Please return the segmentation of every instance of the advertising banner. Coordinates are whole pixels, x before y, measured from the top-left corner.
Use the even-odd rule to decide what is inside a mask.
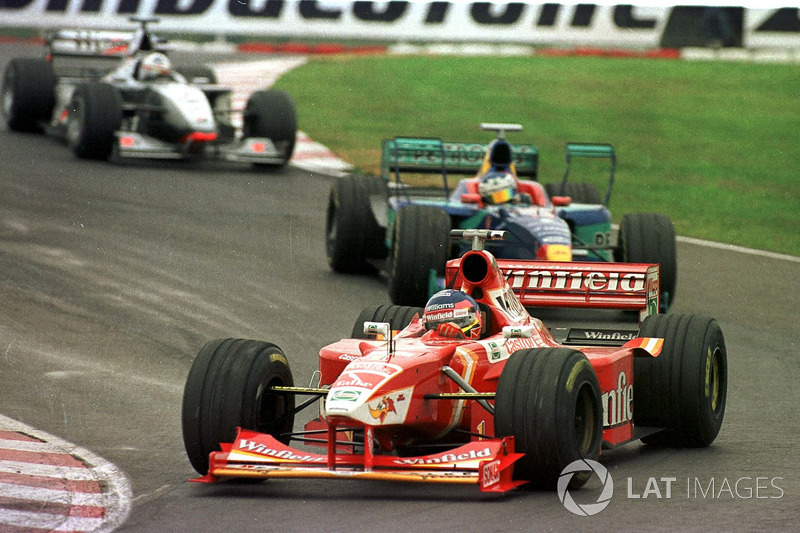
[[[158,31],[223,35],[244,35],[259,39],[376,40],[387,42],[474,42],[520,44],[536,46],[585,46],[638,48],[704,46],[713,38],[725,46],[800,48],[800,9],[793,7],[778,8],[714,7],[691,5],[672,7],[629,4],[494,2],[283,0],[0,0],[0,26],[54,28],[58,27],[126,29],[132,27],[128,19],[132,16],[160,18]]]

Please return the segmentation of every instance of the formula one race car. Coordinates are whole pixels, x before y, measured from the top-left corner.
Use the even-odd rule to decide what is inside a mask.
[[[488,145],[464,142],[444,142],[439,139],[397,138],[383,141],[382,180],[366,176],[349,176],[333,184],[328,205],[326,243],[329,262],[334,271],[353,273],[384,266],[389,278],[389,295],[394,304],[421,305],[441,285],[445,260],[460,256],[467,249],[449,246],[448,233],[451,228],[504,230],[510,232],[509,240],[493,250],[497,258],[520,259],[645,262],[661,264],[662,279],[662,310],[666,310],[674,297],[676,282],[675,234],[672,223],[666,215],[646,213],[627,214],[622,218],[616,245],[612,242],[611,214],[607,208],[613,184],[616,156],[610,144],[569,143],[566,147],[566,169],[561,183],[538,184],[538,151],[534,145],[510,144],[505,138],[505,132],[522,130],[518,124],[481,124],[482,129],[497,131],[497,138]],[[604,158],[610,161],[609,187],[603,200],[594,184],[568,182],[571,161],[579,157]],[[454,190],[449,187],[448,176],[475,176],[460,180]],[[431,179],[430,174],[440,174],[440,179]]]
[[[321,348],[312,387],[296,387],[285,354],[273,343],[233,339],[215,340],[202,347],[186,380],[182,411],[183,437],[188,458],[204,483],[230,478],[330,478],[476,484],[481,491],[503,492],[523,485],[553,489],[566,466],[579,459],[597,459],[602,450],[637,440],[664,445],[704,447],[714,442],[722,423],[726,403],[727,365],[725,339],[715,320],[695,315],[649,314],[659,306],[658,266],[646,264],[496,260],[484,247],[485,241],[505,238],[506,232],[454,229],[455,237],[470,239],[474,246],[461,258],[448,262],[448,289],[433,296],[424,308],[382,306],[363,310],[356,321],[351,337]],[[524,309],[527,304],[638,309],[644,318],[637,333],[602,333],[572,330],[560,344],[543,324]],[[302,431],[295,430],[294,417],[303,407],[319,407]],[[569,485],[577,488],[587,481],[591,471],[575,471]],[[300,404],[296,396],[310,397]]]
[[[217,85],[213,71],[207,67],[190,66],[176,70],[172,68],[164,41],[151,34],[147,26],[158,19],[133,17],[141,26],[133,32],[82,30],[59,30],[48,35],[46,54],[43,59],[13,58],[6,68],[2,86],[2,115],[9,128],[16,131],[46,132],[65,139],[76,156],[91,159],[107,159],[113,155],[120,158],[185,159],[203,157],[251,163],[258,167],[283,166],[293,153],[297,128],[295,106],[288,93],[276,90],[254,91],[243,110],[231,109],[231,89]],[[231,120],[239,113],[242,121]]]

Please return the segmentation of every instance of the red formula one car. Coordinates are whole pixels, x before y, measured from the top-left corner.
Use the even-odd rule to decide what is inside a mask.
[[[183,436],[188,457],[204,483],[231,478],[338,478],[476,484],[481,491],[504,492],[527,482],[529,486],[555,488],[562,470],[574,460],[598,458],[602,450],[636,440],[681,446],[707,446],[716,438],[723,419],[727,384],[726,348],[722,332],[713,319],[692,315],[658,315],[658,265],[497,260],[482,247],[486,239],[502,239],[504,231],[460,230],[455,237],[473,240],[472,250],[447,265],[447,292],[460,298],[454,306],[432,298],[425,309],[390,305],[364,310],[357,319],[352,337],[321,348],[314,387],[296,387],[286,358],[278,346],[266,342],[229,339],[212,341],[202,348],[187,378],[183,402]],[[525,307],[546,305],[638,309],[643,317],[637,334],[574,328],[560,344],[543,323],[529,314]],[[294,414],[311,405],[319,409],[301,431],[294,430]],[[592,472],[574,472],[569,485],[574,488],[584,484]]]

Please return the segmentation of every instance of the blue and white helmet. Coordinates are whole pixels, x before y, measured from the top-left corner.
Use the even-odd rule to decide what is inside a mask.
[[[478,184],[478,191],[484,203],[488,205],[504,204],[512,201],[516,198],[518,191],[517,181],[513,174],[509,172],[498,170],[491,170],[481,177]]]

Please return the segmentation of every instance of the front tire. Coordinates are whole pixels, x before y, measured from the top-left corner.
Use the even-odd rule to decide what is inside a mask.
[[[253,92],[247,102],[243,123],[243,137],[265,137],[270,139],[283,154],[283,161],[279,165],[258,163],[253,165],[258,168],[271,168],[285,166],[292,157],[296,140],[297,128],[296,107],[291,97],[286,91],[272,89]]]
[[[499,436],[515,436],[515,451],[526,454],[514,466],[514,478],[530,481],[530,488],[554,489],[564,468],[575,460],[599,458],[603,428],[600,387],[595,371],[585,355],[575,350],[560,348],[538,348],[517,351],[511,355],[504,368],[497,386],[495,404],[495,433]],[[578,488],[587,482],[592,472],[575,472],[570,481],[569,488]]]
[[[288,445],[295,418],[291,413],[295,406],[294,396],[270,392],[270,386],[293,386],[293,377],[284,353],[276,345],[264,342],[239,339],[219,339],[208,343],[203,347],[196,358],[187,378],[184,391],[182,410],[182,426],[185,449],[190,462],[197,472],[204,476],[207,472],[210,452],[220,450],[220,444],[233,442],[238,427],[272,435],[276,439]]]
[[[15,58],[10,61],[6,68],[0,93],[0,110],[9,129],[15,131],[40,133],[42,129],[41,124],[50,121],[55,103],[55,89],[56,79],[52,71],[51,64],[42,59],[22,58]]]
[[[666,430],[642,439],[645,443],[671,446],[704,447],[710,445],[718,434],[724,417],[727,395],[727,353],[723,334],[716,321],[710,318],[696,315],[669,314],[647,316],[642,323],[639,336],[665,339],[659,357],[634,357],[634,424],[642,426],[662,427]]]
[[[445,211],[436,207],[419,205],[407,205],[397,212],[395,223],[393,245],[389,276],[389,293],[391,301],[398,305],[425,305],[429,297],[431,271],[435,271],[438,275],[442,275],[449,257],[451,220]]]
[[[115,141],[115,132],[119,129],[122,118],[122,100],[117,90],[113,86],[103,83],[95,82],[79,85],[75,90],[70,104],[67,125],[67,143],[75,155],[80,158],[104,160],[111,156]]]

